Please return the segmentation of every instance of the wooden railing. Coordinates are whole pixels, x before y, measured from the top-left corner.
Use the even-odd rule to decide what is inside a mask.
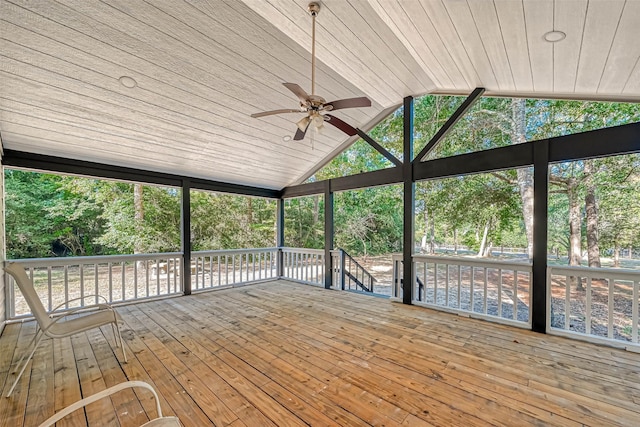
[[[124,302],[182,293],[182,281],[177,267],[182,257],[182,253],[163,253],[157,254],[56,258],[13,260],[23,266],[34,282],[34,286],[46,309],[50,310],[60,304],[68,309],[98,302],[98,297],[93,301],[85,299],[68,303],[70,299],[98,294],[105,297],[110,303]],[[7,282],[7,310],[9,318],[21,317],[30,314],[28,306],[10,275],[4,275]],[[162,275],[159,266],[164,266],[170,273]]]
[[[192,252],[191,265],[191,281],[193,290],[208,289],[222,286],[242,284],[277,277],[277,247],[269,248],[202,251]]]
[[[640,351],[638,330],[640,295],[640,271],[617,269],[562,266],[550,266],[547,271],[548,295],[547,300],[548,308],[547,332],[560,335],[565,335],[593,342],[608,344]]]
[[[284,247],[280,249],[282,253],[282,277],[288,279],[304,283],[315,285],[324,285],[325,263],[324,250],[297,248],[292,248]]]
[[[414,255],[412,268],[415,279],[412,284],[412,304],[434,308],[522,327],[531,327],[531,265],[527,263],[481,260],[470,258]],[[402,269],[404,268],[401,255],[393,255],[393,300],[402,300]]]
[[[179,294],[183,292],[183,282],[181,274],[182,252],[109,256],[77,257],[12,260],[23,265],[34,282],[34,286],[46,309],[50,310],[60,304],[66,309],[81,307],[98,301],[97,297],[68,303],[70,299],[98,294],[104,297],[111,303],[120,303]],[[243,284],[260,280],[277,278],[277,248],[262,248],[256,249],[222,250],[194,252],[190,261],[191,287],[193,291]],[[8,319],[28,316],[30,312],[20,292],[9,275],[5,275],[8,294],[7,303]]]

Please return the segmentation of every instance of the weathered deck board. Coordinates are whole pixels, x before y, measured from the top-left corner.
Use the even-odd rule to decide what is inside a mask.
[[[244,426],[363,425],[410,426],[563,425],[635,425],[640,416],[640,355],[395,303],[387,300],[279,281],[119,307],[124,322],[123,333],[130,360],[123,365],[121,350],[113,347],[113,333],[107,327],[65,340],[49,341],[40,349],[12,398],[0,400],[1,425],[33,425],[71,401],[130,378],[148,381],[159,391],[164,413],[178,415],[185,426],[220,425]],[[156,415],[148,393],[127,391],[74,417],[71,425],[134,424]],[[15,366],[35,328],[29,323],[8,325],[0,339],[0,377],[5,393],[13,376],[7,365],[11,359]]]

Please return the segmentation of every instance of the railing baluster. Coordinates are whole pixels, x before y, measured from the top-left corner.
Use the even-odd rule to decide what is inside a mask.
[[[69,308],[68,300],[69,302],[69,289],[68,284],[69,286],[68,273],[68,267],[66,264],[64,267],[64,283],[65,303],[65,310]]]
[[[158,268],[156,270],[156,295],[160,295],[161,294],[160,281],[160,272]],[[161,259],[156,259],[150,261],[154,262],[158,267],[159,263],[160,265]],[[169,293],[169,286],[167,282],[167,293]],[[167,271],[167,281],[168,279],[168,269]],[[169,266],[168,261],[167,263],[167,269]],[[147,265],[147,270],[149,267],[147,263]]]
[[[150,291],[150,283],[149,268],[148,260],[145,260],[144,262],[145,276],[145,282],[146,296],[149,297]]]
[[[459,264],[457,270],[458,270],[457,281],[457,308],[461,310],[461,294],[462,270],[462,266],[463,265]]]
[[[502,269],[498,269],[498,274],[499,278],[498,285],[498,298],[497,296],[498,304],[498,317],[502,317],[502,286],[503,280],[502,273]]]
[[[108,270],[108,274],[109,298],[108,300],[110,303],[113,302],[113,287],[112,264],[110,261],[107,265]]]
[[[438,263],[434,261],[434,277],[433,275],[434,283],[434,296],[433,294],[434,300],[434,304],[438,304],[438,298],[437,300],[438,290]]]
[[[474,279],[475,267],[471,265],[470,270],[470,310],[471,312],[475,311],[474,308]]]
[[[84,266],[83,264],[79,264],[79,268],[80,286],[80,307],[84,306]]]
[[[125,285],[125,270],[126,264],[123,260],[123,262],[121,262],[121,287],[122,293],[121,295],[122,301],[126,300]]]
[[[517,320],[518,302],[518,276],[519,270],[514,270],[514,288],[513,309],[513,320]]]
[[[134,269],[134,299],[137,299],[138,297],[138,275],[137,262],[135,262],[133,263]]]
[[[591,293],[592,287],[592,278],[587,276],[586,299],[586,306],[585,329],[585,334],[591,334],[591,320],[592,306],[591,308],[592,301],[592,297]]]
[[[448,307],[450,306],[449,301],[449,297],[450,277],[450,266],[449,264],[445,264],[446,268],[445,281],[446,281],[445,286],[445,306]]]
[[[228,269],[228,257],[229,256],[225,255],[225,285],[228,285],[229,278]]]
[[[50,312],[53,308],[53,304],[52,285],[52,279],[51,268],[50,265],[47,269],[47,280],[48,286],[47,284],[48,294],[48,304],[49,310]]]
[[[488,268],[484,267],[484,285],[483,306],[483,313],[487,315],[487,302],[488,282]]]
[[[632,307],[632,343],[638,343],[638,296],[640,284],[640,281],[633,281],[632,284],[633,288],[632,292],[633,296]]]
[[[615,280],[612,278],[608,278],[608,293],[608,338],[613,339],[613,323],[614,317],[613,319],[614,311],[614,292]]]
[[[97,261],[94,265],[94,284],[95,288],[94,290],[95,298],[95,302],[93,303],[98,304],[99,302],[99,296],[98,298],[99,290],[99,286],[98,269],[98,265]]]
[[[570,291],[571,293],[570,286],[570,277],[568,276],[566,277],[565,286],[565,325],[564,330],[569,330],[570,329],[569,324],[570,326]]]

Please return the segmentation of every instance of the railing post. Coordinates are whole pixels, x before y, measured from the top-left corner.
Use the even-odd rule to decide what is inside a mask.
[[[182,183],[181,223],[181,240],[182,260],[180,269],[183,285],[183,295],[189,295],[192,293],[191,284],[191,238],[190,213],[190,181],[183,178]]]
[[[284,199],[281,198],[276,201],[276,238],[277,256],[276,260],[277,264],[277,274],[278,278],[284,277],[284,258],[283,254],[282,247],[284,247],[284,241],[285,231],[284,227],[285,223],[284,213]]]
[[[339,253],[340,267],[340,286],[342,290],[345,290],[345,253],[343,249],[340,249]]]

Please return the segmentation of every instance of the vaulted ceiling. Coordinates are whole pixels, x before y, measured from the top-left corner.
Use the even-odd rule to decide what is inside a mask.
[[[293,82],[310,91],[311,21],[305,0],[199,0],[186,1],[0,0],[0,137],[5,148],[275,189],[299,182],[353,141],[330,125],[312,140],[289,141],[300,115],[295,113],[253,119],[250,114],[265,110],[297,107],[298,101],[281,83]],[[640,0],[322,0],[317,23],[317,93],[329,100],[365,96],[372,100],[372,107],[336,111],[335,116],[366,131],[397,106],[405,96],[430,93],[469,94],[475,87],[485,87],[488,95],[525,96],[640,101],[640,44],[637,39],[640,22]],[[545,41],[545,34],[549,37],[566,35],[558,42]]]

